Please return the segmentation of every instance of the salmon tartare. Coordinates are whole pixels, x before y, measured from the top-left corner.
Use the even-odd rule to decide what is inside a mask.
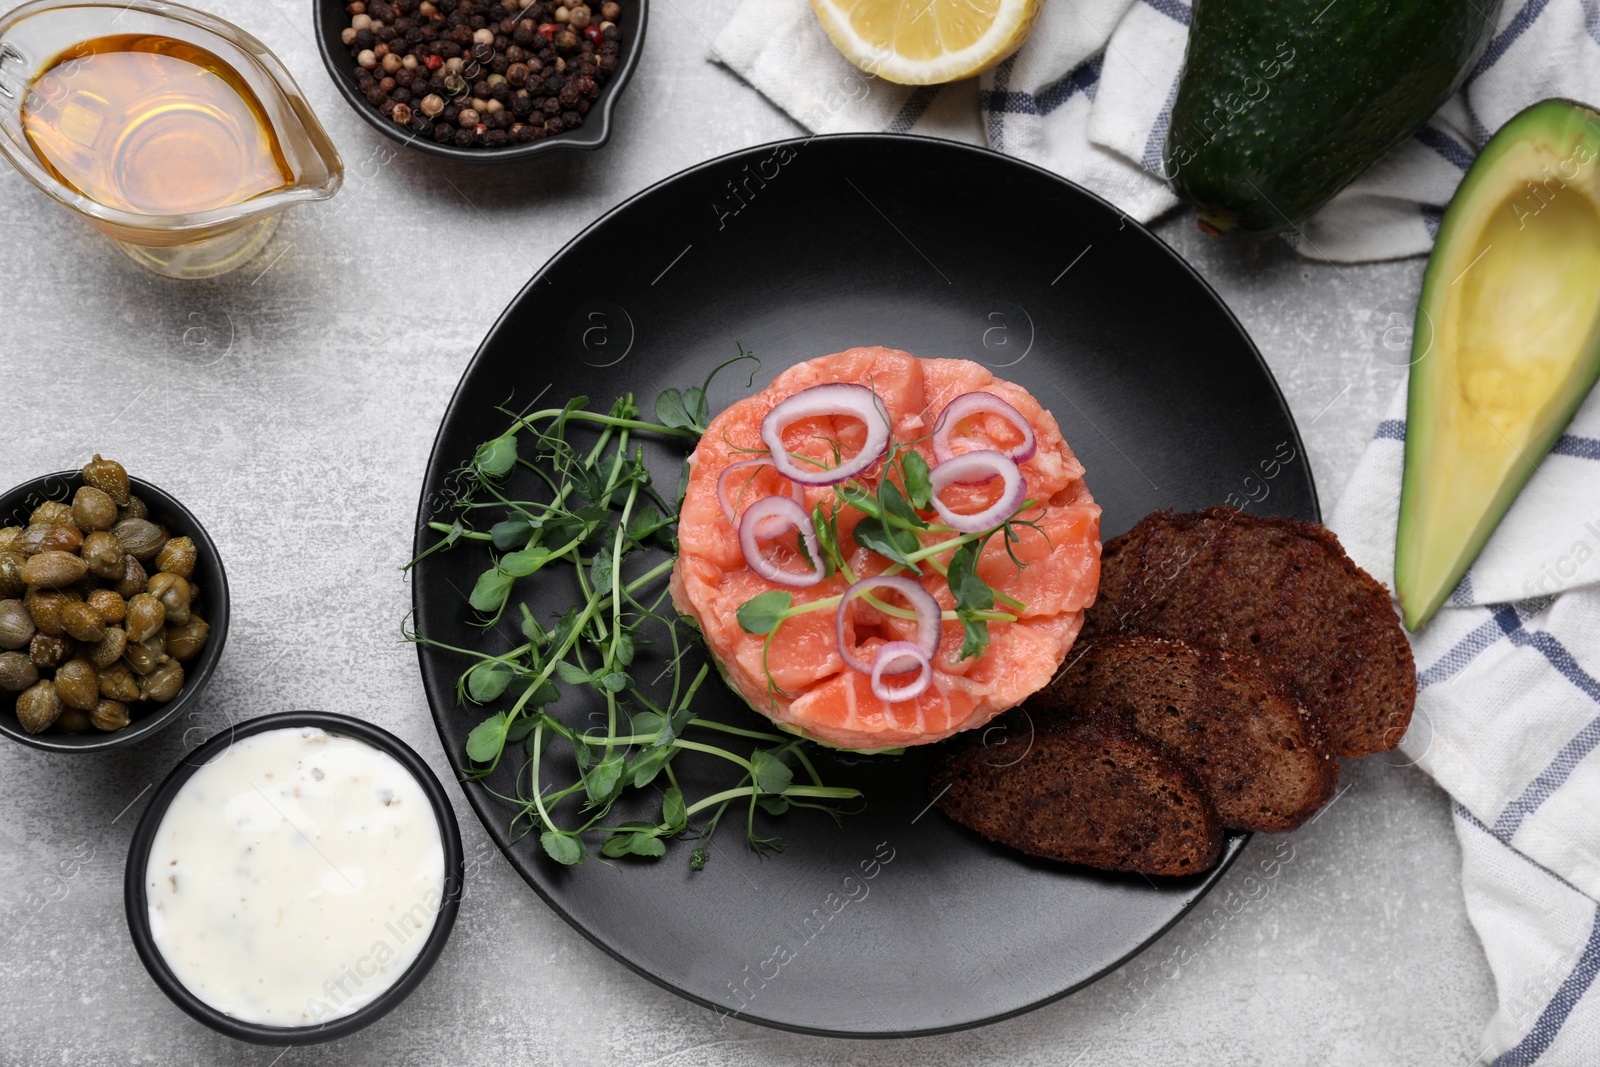
[[[1061,667],[1098,588],[1100,511],[1054,418],[1029,392],[964,359],[920,359],[902,351],[869,346],[811,360],[786,370],[763,392],[733,404],[714,418],[690,458],[670,591],[678,611],[696,621],[725,680],[745,701],[780,727],[837,747],[870,751],[933,742],[981,725],[1044,687]]]

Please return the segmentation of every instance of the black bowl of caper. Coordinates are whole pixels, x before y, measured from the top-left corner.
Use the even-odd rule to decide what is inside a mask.
[[[15,487],[0,496],[0,732],[31,747],[80,753],[136,743],[171,724],[204,688],[222,652],[228,628],[229,604],[226,576],[217,549],[195,516],[172,496],[151,483],[129,477],[120,464],[97,455],[80,471],[54,472]]]

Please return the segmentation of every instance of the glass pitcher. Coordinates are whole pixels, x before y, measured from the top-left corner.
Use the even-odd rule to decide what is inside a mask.
[[[38,188],[109,237],[137,263],[163,276],[192,279],[216,276],[238,267],[262,250],[276,230],[282,211],[293,204],[330,198],[342,183],[344,164],[288,72],[261,42],[229,23],[194,9],[157,0],[106,3],[78,0],[33,0],[0,17],[0,153]],[[113,34],[162,35],[207,49],[232,67],[258,98],[266,121],[272,125],[292,177],[288,184],[236,204],[187,214],[144,214],[98,203],[63,182],[40,162],[23,129],[23,103],[30,85],[55,58],[78,43]]]

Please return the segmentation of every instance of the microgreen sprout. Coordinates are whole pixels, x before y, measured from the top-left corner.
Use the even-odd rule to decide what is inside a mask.
[[[692,623],[672,611],[665,582],[674,564],[677,502],[662,500],[646,467],[646,449],[691,445],[706,433],[710,415],[707,393],[718,370],[755,357],[741,350],[698,386],[664,391],[654,404],[658,422],[646,421],[630,393],[600,413],[584,398],[525,414],[499,409],[512,420],[505,431],[479,447],[459,473],[452,518],[427,524],[440,538],[410,563],[468,544],[490,552],[490,561],[465,599],[478,625],[505,635],[507,610],[515,605],[513,647],[498,652],[448,645],[413,631],[408,639],[470,661],[457,678],[457,703],[494,709],[466,737],[467,777],[511,806],[513,838],[537,834],[544,852],[557,863],[576,866],[589,858],[660,857],[674,838],[699,838],[689,863],[697,871],[707,862],[709,838],[732,806],[744,812],[746,842],[759,852],[781,847],[756,820],[795,808],[817,808],[837,818],[840,804],[861,797],[857,790],[826,785],[803,749],[810,743],[793,735],[729,724],[696,714],[711,668]],[[557,569],[576,587],[574,602],[557,620],[543,621],[516,595],[522,583],[554,581]],[[715,759],[729,769],[729,784],[692,800],[686,796],[673,762],[684,751]],[[635,677],[639,655],[654,645],[668,662],[656,679]],[[491,778],[507,758],[520,760],[510,794],[491,788]],[[550,762],[565,752],[570,760],[569,784],[551,786]],[[631,813],[647,807],[651,818],[617,820],[613,813],[625,796]]]

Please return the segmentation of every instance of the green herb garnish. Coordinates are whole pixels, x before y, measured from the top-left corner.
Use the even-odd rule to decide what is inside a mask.
[[[604,413],[590,410],[585,397],[529,414],[513,414],[509,429],[480,446],[458,476],[453,520],[428,523],[442,538],[414,560],[468,543],[491,551],[491,562],[466,598],[484,628],[493,627],[515,601],[521,643],[501,653],[448,646],[413,632],[408,638],[471,660],[457,681],[458,702],[496,708],[467,736],[468,778],[484,782],[510,753],[522,760],[513,795],[491,792],[514,807],[512,838],[536,832],[547,856],[567,866],[585,862],[598,835],[600,857],[660,857],[675,837],[699,838],[689,864],[698,871],[708,859],[707,842],[731,806],[744,811],[748,845],[760,851],[782,844],[758,832],[756,812],[777,816],[794,807],[812,807],[837,817],[839,803],[860,797],[858,790],[825,785],[795,736],[712,721],[695,715],[696,696],[712,671],[691,623],[672,612],[664,580],[673,567],[676,503],[663,500],[652,484],[641,442],[693,444],[705,433],[712,373],[701,386],[664,391],[656,401],[657,423],[644,420],[631,394],[622,396]],[[673,760],[689,750],[729,764],[729,785],[691,802],[673,770]],[[521,581],[571,581],[575,602],[549,626],[514,597]],[[790,603],[789,593],[756,598],[739,611],[741,624],[776,629]],[[637,656],[648,645],[670,656],[654,679],[636,677]],[[612,822],[613,808],[629,793],[630,811],[645,799],[660,818]],[[576,779],[561,788],[547,785],[544,770],[565,751]],[[742,351],[716,370],[753,357]]]

